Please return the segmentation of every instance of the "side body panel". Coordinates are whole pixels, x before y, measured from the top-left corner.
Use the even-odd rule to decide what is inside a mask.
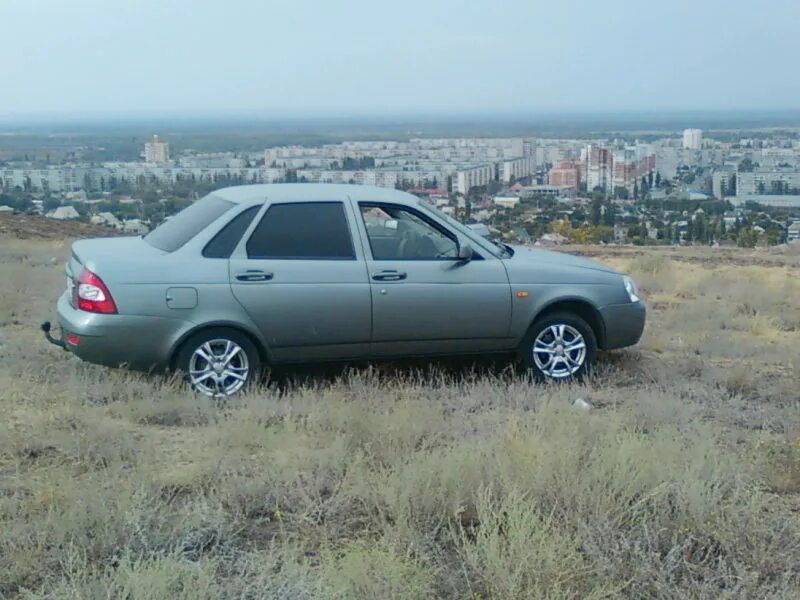
[[[368,357],[372,322],[371,294],[358,236],[353,227],[353,215],[346,199],[318,198],[314,202],[344,202],[344,210],[353,240],[355,258],[351,260],[287,259],[252,259],[247,257],[246,242],[260,219],[270,206],[269,200],[263,212],[258,215],[230,259],[230,282],[235,298],[256,325],[270,350],[271,358],[277,362],[290,362]],[[261,280],[248,280],[248,273],[263,273],[268,278]]]
[[[171,253],[162,252],[150,246],[139,237],[110,238],[78,241],[73,246],[73,255],[67,266],[67,276],[76,275],[83,266],[100,276],[109,289],[120,314],[101,315],[75,310],[66,296],[59,300],[59,320],[63,328],[87,338],[86,343],[73,351],[80,356],[83,351],[98,355],[102,360],[86,359],[115,366],[126,364],[141,369],[167,367],[179,342],[197,328],[214,324],[225,324],[242,329],[265,346],[254,323],[232,295],[229,279],[228,260],[202,257],[202,249],[220,227],[246,206],[242,206],[223,216],[220,222],[200,233],[183,247]]]
[[[541,260],[521,256],[517,255],[505,261],[511,283],[512,292],[515,296],[514,308],[512,314],[511,335],[519,344],[538,314],[556,302],[567,301],[576,301],[589,305],[602,320],[601,308],[611,304],[629,303],[619,277],[616,273],[598,269],[574,267],[567,267],[557,262]],[[518,293],[525,297],[521,298],[516,297]]]
[[[358,203],[353,203],[353,210],[358,215],[357,224],[362,241],[372,292],[372,355],[378,357],[423,354],[455,354],[504,350],[510,347],[509,332],[511,320],[511,292],[503,261],[489,255],[472,261],[461,261],[449,259],[433,260],[377,260],[373,258],[368,236]],[[427,217],[459,239],[459,244],[469,243],[432,216]],[[382,281],[381,276],[397,272],[402,279]]]

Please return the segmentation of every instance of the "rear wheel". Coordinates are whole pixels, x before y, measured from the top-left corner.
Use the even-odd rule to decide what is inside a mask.
[[[561,312],[547,315],[536,321],[527,334],[520,349],[521,360],[537,379],[560,381],[568,381],[582,378],[590,369],[595,357],[597,349],[596,338],[592,329],[583,319],[571,313]]]
[[[231,396],[243,390],[258,378],[261,366],[257,350],[251,341],[243,334],[235,330],[224,328],[215,328],[199,332],[188,339],[183,345],[176,358],[176,368],[185,373],[188,381],[194,390],[206,396],[218,398]]]

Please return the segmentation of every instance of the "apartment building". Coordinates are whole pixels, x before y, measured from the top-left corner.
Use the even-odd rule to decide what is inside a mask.
[[[714,197],[720,199],[735,195],[736,191],[736,170],[729,168],[714,171],[712,175],[712,192]]]
[[[472,187],[478,187],[488,185],[494,178],[494,165],[483,165],[457,171],[452,179],[452,192],[459,193],[466,195]]]
[[[498,164],[498,177],[500,181],[507,183],[527,177],[535,173],[536,169],[535,159],[530,156],[506,160]]]
[[[612,169],[611,192],[617,188],[625,188],[632,191],[642,177],[647,177],[651,173],[655,172],[656,164],[655,154],[651,146],[647,144],[637,144],[612,151]]]
[[[775,195],[800,194],[800,170],[793,168],[777,168],[773,169],[757,169],[751,172],[740,172],[737,176],[737,195],[762,195],[771,194]]]
[[[612,155],[609,149],[592,144],[587,145],[583,154],[586,165],[585,171],[586,175],[587,190],[590,191],[596,188],[601,188],[609,191],[613,172],[612,164]]]
[[[144,159],[146,163],[158,165],[165,165],[169,160],[169,144],[159,139],[159,135],[153,135],[151,139],[144,144]]]
[[[581,180],[580,173],[579,160],[560,160],[555,163],[548,173],[548,183],[553,186],[562,187],[571,187],[578,188]]]
[[[703,132],[699,129],[686,129],[683,133],[683,148],[690,150],[699,150],[702,148]]]

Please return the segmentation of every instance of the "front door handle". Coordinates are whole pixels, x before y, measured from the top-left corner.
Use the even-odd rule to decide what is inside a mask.
[[[273,279],[273,273],[266,272],[261,270],[248,270],[243,272],[237,273],[235,276],[238,281],[248,282],[252,282],[267,281]]]
[[[378,281],[398,281],[406,279],[408,273],[404,272],[395,270],[384,270],[372,274],[372,279]]]

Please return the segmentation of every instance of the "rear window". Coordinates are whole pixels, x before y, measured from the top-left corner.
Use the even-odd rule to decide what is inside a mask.
[[[213,195],[208,195],[178,213],[160,225],[144,237],[145,242],[163,251],[172,252],[181,247],[232,207],[235,204]]]

